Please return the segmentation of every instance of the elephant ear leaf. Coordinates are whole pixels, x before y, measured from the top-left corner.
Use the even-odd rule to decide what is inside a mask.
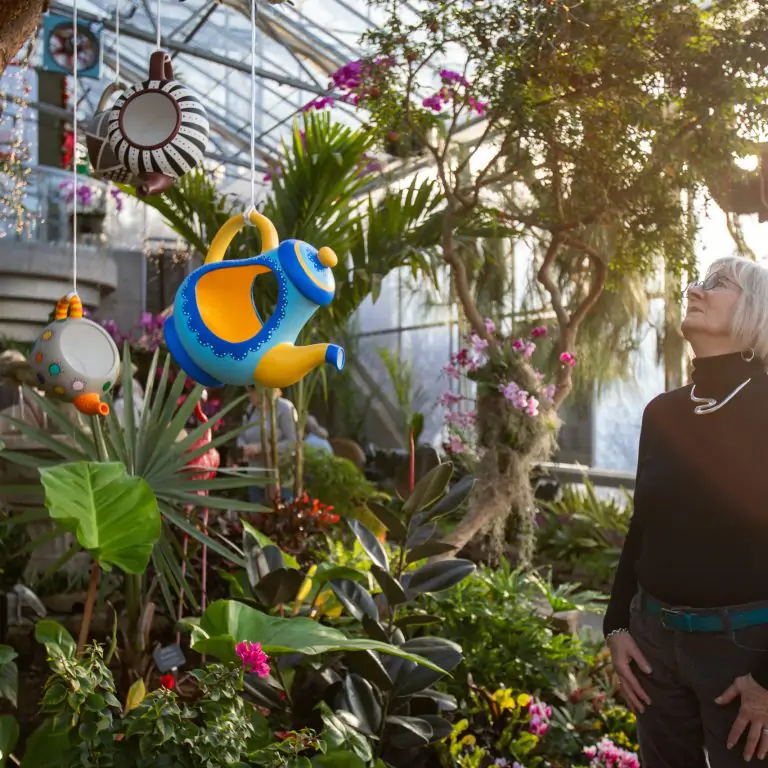
[[[161,519],[157,501],[149,485],[141,478],[129,475],[124,465],[119,462],[90,462],[82,461],[39,469],[45,493],[45,503],[51,518],[76,537],[80,545],[107,571],[114,565],[129,574],[141,574],[146,570],[154,547],[161,535]]]

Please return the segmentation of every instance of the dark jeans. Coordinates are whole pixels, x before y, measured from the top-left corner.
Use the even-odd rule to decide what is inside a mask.
[[[638,728],[642,768],[738,768],[748,765],[742,756],[749,728],[731,751],[726,748],[727,737],[739,710],[739,699],[724,707],[713,700],[725,691],[738,676],[743,676],[768,663],[768,625],[721,633],[686,633],[666,629],[659,618],[640,611],[639,597],[635,597],[631,607],[630,629],[632,636],[652,667],[651,675],[644,674],[633,664],[633,669],[652,702],[638,718]],[[752,764],[763,764],[754,757]]]

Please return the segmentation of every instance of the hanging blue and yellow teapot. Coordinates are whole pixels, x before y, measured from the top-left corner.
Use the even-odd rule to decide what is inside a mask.
[[[204,386],[217,387],[226,384],[245,386],[257,384],[268,387],[284,388],[294,384],[325,362],[341,371],[346,357],[341,347],[330,343],[294,346],[299,334],[318,309],[331,303],[336,288],[332,269],[339,259],[329,247],[317,249],[307,243],[293,239],[280,242],[273,223],[252,208],[244,214],[234,216],[222,226],[211,244],[204,264],[189,275],[177,291],[172,314],[165,322],[164,335],[170,354],[187,375]],[[237,233],[248,223],[256,225],[261,233],[263,248],[261,255],[234,261],[223,261],[227,248]],[[254,304],[253,288],[256,277],[270,271],[278,282],[278,299],[273,313],[264,323]]]

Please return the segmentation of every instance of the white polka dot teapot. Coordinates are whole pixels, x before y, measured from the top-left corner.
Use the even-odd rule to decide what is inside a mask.
[[[130,87],[118,97],[107,119],[106,137],[119,164],[140,181],[136,188],[139,196],[160,194],[170,188],[176,180],[202,163],[208,141],[210,128],[205,108],[199,99],[188,87],[174,79],[170,56],[165,51],[156,51],[150,58],[149,79]]]
[[[82,303],[77,294],[73,293],[60,299],[56,306],[53,322],[48,325],[33,346],[30,358],[30,364],[40,386],[49,395],[70,402],[83,414],[106,416],[110,410],[108,405],[100,398],[111,389],[118,374],[120,359],[118,350],[110,334],[100,325],[84,317]]]

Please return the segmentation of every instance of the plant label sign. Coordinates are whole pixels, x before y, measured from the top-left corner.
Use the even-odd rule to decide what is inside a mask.
[[[186,661],[185,657],[179,645],[175,643],[174,644],[156,649],[153,654],[153,658],[158,669],[162,673],[166,673],[170,671],[181,667],[185,665]]]

